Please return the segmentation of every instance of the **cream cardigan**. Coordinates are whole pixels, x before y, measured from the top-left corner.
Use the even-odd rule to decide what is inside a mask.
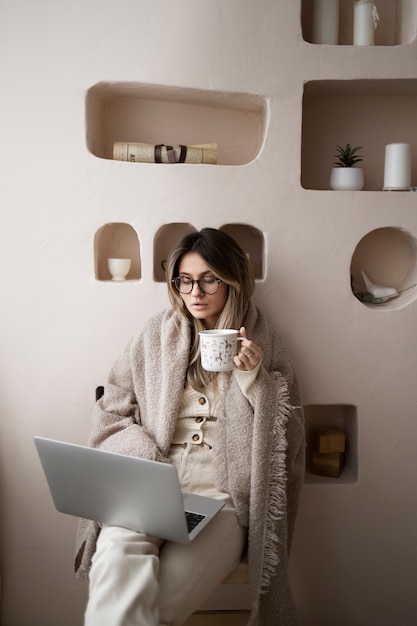
[[[240,523],[248,528],[248,553],[252,611],[248,626],[292,626],[296,624],[296,615],[287,575],[288,556],[304,471],[305,446],[303,417],[296,378],[285,348],[278,334],[271,329],[263,314],[251,303],[243,323],[248,335],[263,351],[263,361],[256,380],[257,391],[254,408],[246,399],[232,373],[219,373],[218,386],[221,397],[218,415],[217,486],[231,494]],[[105,394],[95,405],[90,446],[166,462],[183,396],[190,344],[190,328],[186,319],[168,309],[150,319],[143,331],[134,336],[110,373],[105,385]],[[94,522],[81,519],[77,539],[75,569],[78,577],[87,579],[100,527]]]

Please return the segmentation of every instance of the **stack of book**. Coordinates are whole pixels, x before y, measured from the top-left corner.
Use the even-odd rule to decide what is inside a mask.
[[[312,473],[315,474],[334,478],[338,478],[342,472],[345,460],[346,440],[346,436],[342,430],[335,428],[324,428],[314,432],[314,446],[312,462]]]

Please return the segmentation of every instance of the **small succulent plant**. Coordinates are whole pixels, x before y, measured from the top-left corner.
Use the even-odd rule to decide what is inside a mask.
[[[337,146],[337,154],[333,156],[338,160],[333,164],[339,167],[354,167],[355,164],[363,160],[361,156],[357,152],[363,148],[360,146],[352,148],[348,142],[345,147]]]

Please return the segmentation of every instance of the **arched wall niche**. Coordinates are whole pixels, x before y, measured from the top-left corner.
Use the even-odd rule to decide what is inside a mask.
[[[219,230],[223,231],[234,239],[243,249],[247,254],[249,259],[252,264],[256,280],[262,280],[264,277],[264,263],[265,247],[264,234],[257,228],[249,224],[237,223],[231,223],[220,226]],[[158,282],[165,282],[165,264],[169,253],[172,248],[182,237],[191,232],[196,232],[196,228],[191,223],[172,223],[163,225],[157,232],[154,239],[154,280]]]
[[[195,227],[188,223],[170,223],[162,226],[155,235],[154,240],[154,264],[153,266],[154,280],[158,282],[165,282],[165,265],[170,252],[182,237],[192,232],[197,231]]]
[[[219,228],[233,238],[242,248],[246,253],[252,266],[256,280],[263,280],[265,273],[265,241],[264,234],[257,228],[251,225],[240,223],[229,223]]]
[[[108,258],[131,258],[131,267],[126,280],[139,280],[141,277],[141,254],[139,238],[135,230],[129,223],[116,223],[106,223],[96,232],[94,240],[94,261],[95,279],[102,281],[111,281],[111,276],[107,263]]]
[[[95,279],[102,281],[110,281],[111,277],[106,260],[112,258],[131,258],[131,268],[126,280],[137,280],[142,278],[141,252],[140,243],[136,230],[129,224],[120,222],[107,223],[97,230],[94,240],[94,259]],[[263,232],[252,225],[240,223],[223,224],[219,229],[231,236],[245,251],[253,268],[256,280],[263,280],[265,272],[265,240]],[[157,282],[165,282],[165,268],[167,259],[171,250],[182,237],[197,230],[191,223],[173,222],[160,227],[155,235],[153,246],[153,279]]]

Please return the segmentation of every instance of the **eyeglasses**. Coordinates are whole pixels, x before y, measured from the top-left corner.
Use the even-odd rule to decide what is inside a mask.
[[[194,280],[187,277],[179,276],[171,281],[175,286],[178,291],[183,294],[190,294],[194,288],[194,284],[198,284],[199,289],[204,293],[210,295],[215,294],[218,290],[222,281],[219,279],[212,276],[205,276],[199,279]]]

